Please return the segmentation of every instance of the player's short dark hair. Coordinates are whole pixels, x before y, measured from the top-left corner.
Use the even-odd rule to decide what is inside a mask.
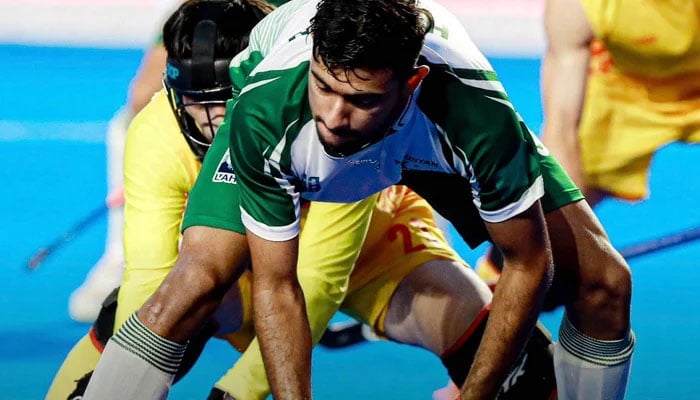
[[[330,71],[338,69],[348,72],[356,68],[380,69],[389,67],[399,78],[408,77],[413,69],[423,44],[426,33],[432,29],[433,19],[429,11],[418,7],[415,0],[322,0],[317,6],[317,12],[311,21],[309,30],[313,37],[313,55],[329,67]]]
[[[217,30],[215,50],[215,57],[219,59],[226,58],[231,58],[247,46],[250,31],[263,17],[275,8],[263,0],[187,0],[166,21],[163,28],[163,42],[169,57],[179,59],[192,58],[192,45],[195,27],[201,20],[211,20],[216,24]]]

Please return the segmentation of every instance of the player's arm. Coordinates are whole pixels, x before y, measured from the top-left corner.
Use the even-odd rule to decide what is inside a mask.
[[[543,140],[577,185],[583,186],[584,180],[577,133],[584,101],[589,59],[589,46],[593,36],[592,30],[581,4],[581,0],[551,0],[547,2],[545,14],[545,23],[548,45],[543,61],[542,72],[542,90],[545,119],[544,123]]]
[[[254,313],[254,322],[257,336],[260,342],[264,362],[274,399],[311,399],[311,394],[311,338],[302,290],[296,276],[296,264],[298,251],[298,237],[284,241],[275,241],[267,240],[248,230],[247,232],[254,276],[252,290]]]
[[[251,256],[253,278],[252,291],[254,314],[253,319],[273,397],[277,399],[306,399],[311,397],[311,335],[301,287],[296,274],[299,239],[300,199],[294,176],[289,166],[280,165],[279,150],[279,138],[285,131],[283,119],[266,115],[277,111],[265,109],[267,97],[257,98],[253,89],[241,95],[226,118],[237,122],[227,125],[232,166],[236,174],[240,201],[241,219],[245,228]]]
[[[141,63],[135,75],[130,83],[128,99],[128,104],[131,115],[135,115],[142,110],[154,94],[162,88],[162,83],[163,73],[166,64],[167,52],[162,42],[158,42],[146,51],[141,61]]]
[[[470,186],[474,203],[491,239],[504,255],[504,268],[491,304],[491,310],[482,340],[463,388],[463,399],[480,399],[495,398],[534,326],[550,281],[551,256],[540,200],[545,194],[545,181],[539,161],[548,156],[548,151],[529,130],[520,117],[493,71],[473,69],[464,71],[456,70],[459,77],[481,80],[477,88],[472,82],[456,81],[450,82],[455,100],[449,104],[469,104],[471,109],[478,112],[465,112],[459,108],[451,109],[443,125],[447,127],[451,141],[465,155],[459,170],[465,171],[463,176]]]
[[[134,120],[126,137],[124,168],[125,180],[125,216],[124,239],[126,267],[121,286],[115,323],[115,330],[152,295],[172,268],[177,258],[179,231],[185,204],[186,187],[192,184],[187,181],[196,175],[197,162],[178,133],[176,122],[168,123],[172,117],[166,98],[159,95]]]
[[[524,212],[503,222],[485,224],[494,243],[504,255],[504,268],[492,300],[490,316],[481,342],[462,392],[462,399],[474,399],[495,398],[534,326],[551,279],[552,259],[542,211],[539,201]]]
[[[303,290],[313,343],[318,343],[330,319],[337,310],[344,299],[351,274],[358,256],[368,228],[371,215],[376,203],[376,195],[359,202],[348,204],[313,202],[306,214],[305,222],[299,238],[300,252],[297,273],[299,281]],[[261,355],[258,341],[254,340],[234,366],[215,386],[236,398],[249,399],[265,399],[270,391]]]

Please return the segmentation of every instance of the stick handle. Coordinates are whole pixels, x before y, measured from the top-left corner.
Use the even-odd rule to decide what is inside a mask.
[[[625,247],[620,250],[620,252],[627,260],[642,256],[653,252],[680,245],[700,239],[700,226],[665,236],[649,241]]]

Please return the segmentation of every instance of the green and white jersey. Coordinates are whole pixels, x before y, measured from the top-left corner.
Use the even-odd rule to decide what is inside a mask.
[[[390,185],[402,182],[413,188],[456,225],[469,244],[476,245],[487,238],[482,223],[505,221],[523,212],[544,196],[549,196],[553,208],[580,198],[580,194],[536,137],[529,131],[513,107],[490,65],[473,43],[458,20],[444,8],[430,0],[420,1],[421,6],[432,12],[436,28],[427,36],[419,63],[429,65],[430,72],[384,139],[351,156],[339,158],[328,155],[319,141],[308,103],[307,88],[312,39],[307,32],[309,20],[315,13],[317,0],[294,0],[271,14],[254,29],[249,50],[234,59],[231,71],[237,85],[246,80],[228,117],[235,123],[228,124],[233,165],[239,180],[242,221],[248,230],[268,240],[283,241],[298,235],[300,199],[339,202],[350,202],[360,200]],[[545,186],[551,186],[554,192],[545,194]]]

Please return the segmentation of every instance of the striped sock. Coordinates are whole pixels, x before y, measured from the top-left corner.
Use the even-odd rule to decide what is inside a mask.
[[[624,338],[617,340],[601,340],[589,337],[581,332],[573,326],[565,315],[560,328],[559,340],[554,350],[554,358],[559,400],[580,399],[623,399],[626,391],[635,339],[634,333],[630,330]]]
[[[185,352],[187,345],[178,343],[159,336],[148,328],[137,318],[135,312],[124,324],[112,338],[114,342],[165,373],[174,374],[179,366]]]
[[[157,335],[140,322],[134,313],[109,341],[95,370],[84,395],[84,400],[106,400],[127,399],[136,400],[165,399],[173,382],[174,375],[180,364],[187,345],[177,343]]]

